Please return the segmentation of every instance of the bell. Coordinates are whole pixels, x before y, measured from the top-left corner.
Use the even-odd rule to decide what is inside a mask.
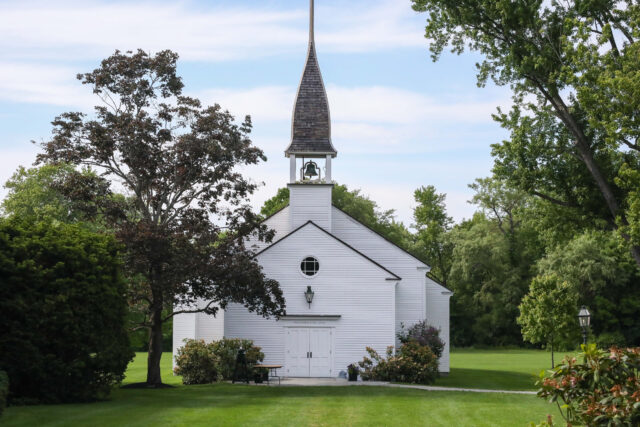
[[[305,167],[304,176],[309,178],[313,177],[318,176],[318,174],[316,168],[316,164],[313,162],[308,162]]]

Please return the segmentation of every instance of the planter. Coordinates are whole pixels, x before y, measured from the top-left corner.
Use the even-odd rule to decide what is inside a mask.
[[[358,373],[357,372],[353,373],[350,372],[348,375],[348,381],[353,382],[357,381],[358,377]]]

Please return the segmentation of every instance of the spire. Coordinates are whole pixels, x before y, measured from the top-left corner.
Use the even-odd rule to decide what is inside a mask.
[[[314,0],[310,0],[310,19],[309,38],[309,42],[311,43],[315,43],[314,30],[315,21],[314,6]]]
[[[287,157],[291,155],[325,155],[329,154],[335,157],[337,153],[331,142],[331,127],[328,101],[316,55],[314,35],[314,0],[310,0],[310,16],[309,43],[306,63],[298,90],[293,113],[292,132],[292,140],[285,153]]]

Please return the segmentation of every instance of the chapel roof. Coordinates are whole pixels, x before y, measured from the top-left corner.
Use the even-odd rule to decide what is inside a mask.
[[[317,58],[314,36],[314,2],[311,0],[309,45],[306,63],[296,97],[293,114],[292,125],[292,135],[291,142],[285,153],[287,157],[292,154],[321,155],[331,154],[334,158],[337,153],[331,142],[331,126],[328,100]]]

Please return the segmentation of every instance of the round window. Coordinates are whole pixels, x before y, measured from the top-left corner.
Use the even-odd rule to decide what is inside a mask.
[[[313,257],[307,257],[302,260],[301,265],[301,270],[304,274],[308,276],[312,276],[316,275],[319,269],[319,263],[317,259]]]

